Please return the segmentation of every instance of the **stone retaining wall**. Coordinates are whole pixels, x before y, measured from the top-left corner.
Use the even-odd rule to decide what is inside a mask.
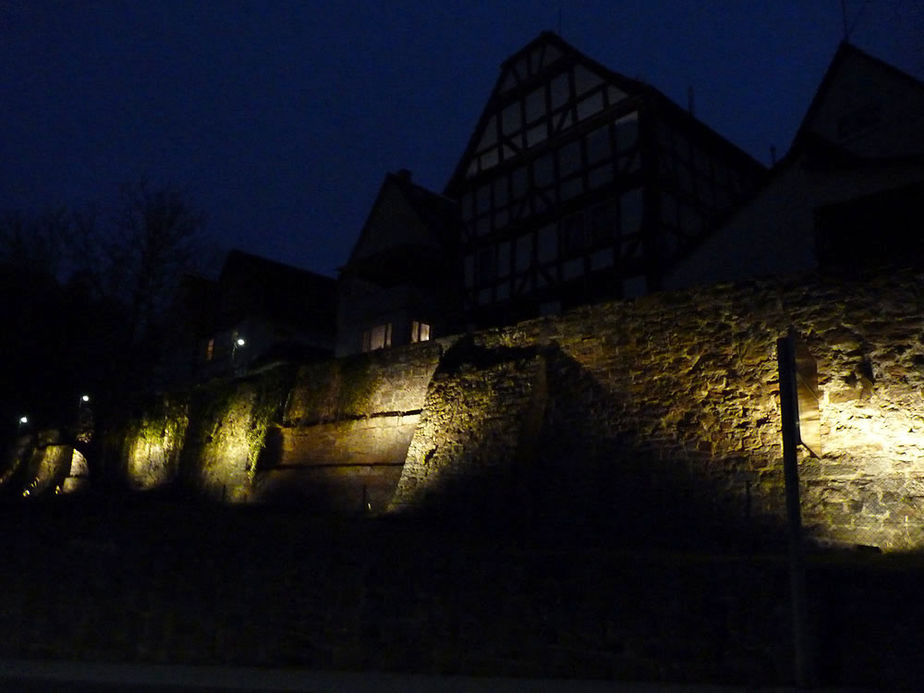
[[[804,521],[810,535],[823,542],[875,545],[883,549],[910,549],[924,545],[924,276],[911,271],[855,280],[801,277],[654,295],[640,300],[602,304],[473,336],[473,351],[489,354],[535,350],[545,360],[547,398],[525,506],[514,486],[505,495],[517,515],[573,506],[592,524],[605,520],[642,531],[660,522],[665,530],[772,521],[784,516],[776,340],[794,327],[818,360],[823,454],[819,459],[800,452]],[[422,463],[475,472],[484,457],[510,460],[517,429],[510,420],[502,425],[505,437],[489,433],[497,412],[521,422],[523,388],[494,385],[491,374],[468,363],[455,367],[451,391],[440,377],[434,379],[399,489],[396,506],[406,507],[411,486],[419,499]],[[481,441],[477,446],[459,444],[451,430],[454,424]],[[473,395],[486,388],[499,402]]]
[[[874,545],[886,550],[916,549],[924,542],[924,274],[903,271],[858,279],[804,276],[658,294],[632,301],[605,303],[473,335],[255,374],[172,398],[176,421],[164,425],[164,406],[150,408],[156,426],[127,426],[125,435],[145,431],[143,444],[124,439],[120,451],[154,451],[120,466],[143,489],[182,479],[212,496],[243,501],[296,498],[325,510],[439,511],[497,522],[555,528],[621,528],[627,538],[686,536],[700,542],[720,528],[770,527],[784,516],[776,340],[793,327],[819,362],[822,457],[800,453],[804,521],[808,533],[820,542]]]

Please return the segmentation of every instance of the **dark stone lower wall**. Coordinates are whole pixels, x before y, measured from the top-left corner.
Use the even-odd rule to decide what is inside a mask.
[[[71,502],[0,508],[4,570],[0,570],[0,658],[75,659],[90,661],[268,666],[499,676],[590,678],[677,683],[703,682],[761,686],[789,685],[793,679],[787,563],[775,555],[726,555],[703,552],[627,551],[611,547],[602,535],[595,544],[511,542],[492,534],[451,534],[387,518],[348,521],[306,516],[287,509],[179,505],[133,499],[124,506]],[[917,690],[923,675],[920,586],[922,565],[905,557],[842,555],[808,561],[808,595],[820,684]]]

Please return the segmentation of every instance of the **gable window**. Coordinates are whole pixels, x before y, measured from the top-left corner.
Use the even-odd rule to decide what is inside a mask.
[[[411,334],[410,341],[413,343],[429,341],[431,336],[431,329],[430,324],[416,321],[412,321],[411,326]]]
[[[209,338],[206,344],[205,355],[205,361],[211,361],[214,356],[214,350],[215,342],[214,338]]]
[[[390,347],[392,342],[392,323],[386,323],[364,331],[363,336],[363,351],[366,352]]]
[[[854,108],[838,118],[836,122],[838,140],[845,140],[873,129],[881,123],[881,104],[872,101],[858,108]]]

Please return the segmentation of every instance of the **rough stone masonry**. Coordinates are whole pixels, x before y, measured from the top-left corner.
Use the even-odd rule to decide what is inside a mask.
[[[800,455],[804,525],[808,534],[821,542],[874,545],[884,550],[909,550],[924,543],[924,276],[910,270],[849,279],[811,275],[724,285],[594,305],[504,328],[303,366],[293,377],[259,389],[266,372],[223,384],[234,420],[212,408],[207,421],[196,419],[196,407],[189,408],[189,426],[163,427],[187,432],[175,478],[235,487],[221,495],[238,501],[289,497],[325,510],[392,512],[438,511],[514,524],[552,522],[568,517],[587,526],[619,525],[652,537],[654,532],[697,531],[778,521],[784,505],[775,340],[794,327],[818,361],[823,456]],[[200,460],[209,447],[189,440],[236,440],[221,428],[240,426],[247,450]],[[125,471],[151,468],[144,461],[122,460]],[[120,450],[155,450],[149,439],[142,447],[125,440]],[[256,390],[274,406],[254,405]],[[247,400],[234,406],[236,390]],[[263,411],[258,422],[248,412]]]

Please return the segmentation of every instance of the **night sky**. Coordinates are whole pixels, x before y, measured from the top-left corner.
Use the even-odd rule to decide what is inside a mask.
[[[684,107],[692,85],[696,116],[764,163],[769,163],[771,144],[783,155],[844,33],[841,0],[652,0],[475,2],[467,0],[429,2],[216,0],[199,2],[0,0],[0,210],[40,211],[56,206],[115,202],[120,183],[142,179],[180,185],[209,217],[209,231],[223,249],[235,247],[326,274],[334,274],[347,258],[386,172],[408,167],[419,184],[441,191],[465,146],[505,58],[545,30],[557,31],[579,50],[616,71],[651,84]],[[924,79],[924,3],[920,0],[847,0],[852,43],[918,77]]]

